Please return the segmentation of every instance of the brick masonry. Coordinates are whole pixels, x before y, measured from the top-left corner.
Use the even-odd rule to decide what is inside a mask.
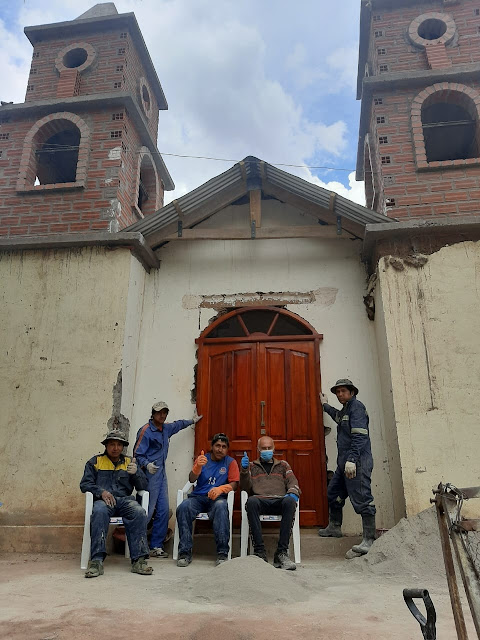
[[[163,205],[163,184],[126,108],[98,106],[93,105],[78,112],[58,113],[53,105],[50,116],[20,109],[3,116],[0,108],[0,236],[44,235],[52,233],[119,230],[137,221],[143,215],[137,208],[140,162],[143,155],[148,155],[149,199],[142,213],[148,215]],[[27,91],[25,102],[75,96],[98,96],[115,93],[130,93],[139,104],[152,137],[156,140],[158,124],[158,105],[153,91],[149,89],[146,72],[128,32],[112,29],[83,35],[81,41],[75,36],[61,40],[44,40],[35,46],[28,85],[34,88]],[[34,186],[36,136],[40,138],[46,121],[50,127],[55,120],[72,122],[82,133],[75,182]],[[87,63],[76,69],[64,68],[59,62],[59,53],[73,44],[80,46],[88,44],[89,57]],[[144,88],[148,90],[149,108],[147,114],[142,94]],[[120,83],[116,90],[114,83]]]
[[[403,219],[422,217],[480,215],[480,159],[474,158],[462,160],[427,163],[420,117],[421,100],[435,91],[455,92],[462,97],[468,96],[480,117],[480,80],[463,82],[435,83],[433,89],[426,78],[423,88],[413,83],[409,89],[404,81],[401,87],[390,86],[363,98],[372,103],[365,157],[366,197],[370,205],[375,192],[375,209],[392,217]],[[403,72],[404,76],[411,72],[443,67],[452,70],[457,65],[479,62],[480,54],[480,17],[474,10],[480,8],[480,3],[468,0],[446,7],[442,0],[430,2],[420,2],[392,9],[373,9],[369,43],[368,64],[372,75],[380,75],[380,64],[387,65],[389,73]],[[409,25],[419,16],[431,12],[447,14],[456,27],[455,34],[448,44],[429,44],[433,51],[427,53],[426,47],[415,46],[408,38]],[[369,150],[373,176],[369,172]]]

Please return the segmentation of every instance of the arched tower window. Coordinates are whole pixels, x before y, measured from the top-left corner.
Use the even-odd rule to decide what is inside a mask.
[[[365,188],[366,206],[372,210],[376,209],[378,195],[376,192],[375,177],[373,169],[369,138],[368,133],[365,138],[364,149],[364,180]]]
[[[473,158],[478,157],[478,143],[476,132],[478,124],[476,117],[476,107],[470,97],[458,92],[452,92],[446,95],[434,94],[422,104],[421,115],[427,162]]]
[[[138,188],[136,194],[135,208],[144,216],[154,213],[158,207],[159,182],[157,172],[151,154],[147,148],[143,147],[140,153],[139,159],[138,176]]]
[[[66,189],[83,187],[85,182],[89,146],[90,130],[86,123],[77,115],[66,112],[60,112],[46,116],[35,123],[26,136],[23,148],[19,174],[16,187],[18,191],[33,191],[56,188]]]
[[[480,131],[479,126],[480,116],[480,94],[473,88],[455,83],[439,83],[425,89],[416,96],[412,103],[411,120],[416,160],[418,169],[435,168],[439,166],[462,166],[466,163],[475,164],[480,161]]]
[[[37,133],[35,156],[36,160],[35,173],[40,185],[60,183],[75,182],[77,169],[79,145],[81,136],[78,127],[69,121],[56,121],[56,128],[62,128],[51,135],[51,127],[46,125]]]

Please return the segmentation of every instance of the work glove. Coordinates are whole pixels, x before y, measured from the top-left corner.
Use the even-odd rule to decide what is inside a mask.
[[[324,394],[320,392],[319,397],[320,397],[320,401],[322,405],[324,404],[328,404],[328,399],[327,395]]]
[[[198,413],[196,407],[195,408],[194,413],[192,419],[193,424],[195,425],[199,420],[203,418],[203,415],[198,415]]]
[[[211,500],[215,500],[222,494],[228,494],[231,490],[232,492],[232,487],[230,484],[226,484],[218,487],[214,487],[208,492],[208,496]]]
[[[149,462],[151,463],[148,463],[146,469],[147,467],[148,474],[149,472],[152,476],[153,475],[157,472],[159,468],[154,462]]]
[[[241,460],[241,466],[243,469],[247,469],[249,466],[249,458],[246,452],[247,451],[244,451],[244,455]]]
[[[299,499],[298,495],[297,495],[293,493],[288,493],[287,492],[286,497],[290,497],[294,499],[297,503]]]
[[[195,475],[199,476],[202,470],[202,467],[206,465],[208,461],[205,455],[204,454],[204,449],[203,451],[202,449],[200,454],[195,461],[195,462],[192,468],[192,471]]]
[[[105,490],[104,490],[101,495],[101,499],[109,506],[113,507],[116,503],[116,499],[115,498],[109,491]]]
[[[354,462],[348,461],[345,464],[345,475],[348,479],[352,479],[356,477],[356,465]]]
[[[137,473],[137,466],[136,459],[135,456],[127,466],[127,473],[133,475]]]

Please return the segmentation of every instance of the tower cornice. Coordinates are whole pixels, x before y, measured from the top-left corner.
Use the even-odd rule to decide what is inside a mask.
[[[40,42],[53,39],[65,39],[65,37],[76,37],[90,34],[97,31],[103,32],[115,29],[123,29],[128,30],[137,49],[149,81],[158,103],[158,109],[163,110],[168,109],[167,101],[134,13],[124,13],[99,17],[72,20],[56,23],[25,27],[24,32],[33,46]]]

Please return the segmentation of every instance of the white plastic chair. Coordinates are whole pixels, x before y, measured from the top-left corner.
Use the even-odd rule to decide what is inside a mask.
[[[83,539],[81,557],[81,569],[86,569],[90,558],[91,544],[91,540],[90,523],[93,510],[93,494],[87,491],[85,494],[86,499],[85,508],[85,517]],[[148,513],[149,499],[149,492],[142,490],[136,493],[142,497],[141,507],[142,506],[146,513]],[[117,526],[123,525],[123,521],[121,517],[110,517],[110,526],[114,525]],[[130,554],[127,537],[125,540],[125,557],[130,559]]]
[[[234,491],[230,491],[227,496],[227,505],[229,513],[230,532],[228,560],[231,560],[232,548],[232,521],[233,515]],[[187,495],[195,483],[187,482],[183,488],[177,491],[177,508],[187,497]],[[178,560],[179,532],[178,521],[176,521],[175,526],[173,549],[173,560]],[[196,520],[209,520],[208,513],[199,513],[196,518]]]
[[[240,556],[245,557],[248,553],[250,542],[248,516],[245,508],[248,497],[247,491],[241,491],[241,551]],[[296,565],[301,563],[300,538],[299,511],[299,501],[296,502],[296,515],[294,521],[292,533],[294,557]],[[280,515],[260,515],[260,521],[268,521],[281,522],[282,516]]]

